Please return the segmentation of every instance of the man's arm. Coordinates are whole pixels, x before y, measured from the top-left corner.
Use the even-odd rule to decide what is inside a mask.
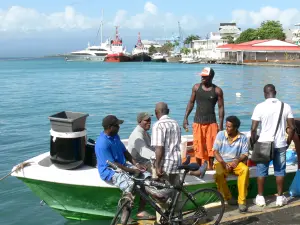
[[[195,84],[192,89],[192,93],[189,101],[187,105],[185,114],[183,123],[183,127],[185,130],[188,129],[188,117],[192,110],[193,110],[195,101],[196,99],[196,93],[200,85],[201,84]]]
[[[294,118],[288,118],[287,120],[288,128],[289,126],[288,132],[287,145],[289,146],[291,142],[292,141],[295,134],[295,123]]]
[[[138,152],[140,156],[144,158],[149,159],[152,157],[150,156],[154,156],[155,152],[154,154],[154,149],[149,146],[148,147],[145,141],[142,137],[140,137],[136,139],[134,143],[134,147],[137,152]]]
[[[218,150],[214,150],[214,156],[217,161],[222,165],[225,170],[227,166],[227,165],[225,161],[223,159]]]
[[[223,130],[224,114],[225,114],[224,105],[224,98],[222,89],[218,87],[216,87],[216,90],[215,90],[218,97],[218,104],[219,120],[219,130]]]
[[[256,142],[258,140],[257,131],[258,126],[260,121],[252,120],[251,133],[250,143],[252,148],[253,148],[253,146]]]
[[[162,161],[164,154],[165,150],[163,146],[156,146],[155,149],[155,153],[156,157],[155,164],[156,171],[158,176],[162,176],[163,175],[162,166]]]

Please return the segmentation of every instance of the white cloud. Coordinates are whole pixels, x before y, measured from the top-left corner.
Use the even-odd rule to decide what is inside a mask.
[[[146,2],[145,6],[144,7],[144,11],[147,12],[152,13],[150,14],[156,15],[157,13],[157,6],[155,5],[151,2]]]
[[[32,8],[27,8],[20,6],[13,6],[5,10],[0,9],[0,33],[5,34],[17,32],[30,33],[42,31],[64,30],[67,31],[78,31],[98,27],[100,22],[100,18],[92,18],[84,15],[78,12],[71,6],[66,6],[63,11],[50,13],[47,14]],[[177,30],[178,25],[178,21],[180,21],[185,31],[199,28],[199,23],[197,19],[189,15],[178,16],[168,12],[160,12],[157,6],[149,1],[144,4],[144,6],[139,13],[130,15],[126,10],[120,9],[116,12],[115,16],[110,20],[105,21],[106,28],[113,28],[113,26],[119,25],[122,29],[131,30],[149,29],[150,31],[154,29],[158,32],[164,30]],[[207,20],[214,20],[211,15]]]
[[[39,12],[34,9],[26,8],[19,6],[13,6],[5,11],[0,9],[0,31],[21,31],[25,32],[34,31],[40,31],[56,29],[70,30],[73,29],[87,29],[99,24],[99,20],[92,19],[84,16],[76,12],[72,6],[66,6],[64,12],[58,12],[50,14],[46,14]]]
[[[234,10],[232,13],[232,19],[239,24],[244,25],[252,25],[259,26],[262,21],[269,20],[278,20],[282,23],[284,27],[289,27],[300,21],[300,12],[299,10],[295,8],[291,8],[282,10],[278,8],[276,8],[269,6],[265,6],[267,7],[263,7],[258,11],[249,11],[242,9]]]

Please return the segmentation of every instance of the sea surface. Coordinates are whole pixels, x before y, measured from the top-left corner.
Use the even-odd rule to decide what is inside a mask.
[[[205,65],[197,64],[139,63],[116,63],[66,62],[62,59],[37,59],[35,60],[0,60],[0,178],[10,172],[13,166],[39,154],[49,151],[49,137],[50,123],[48,117],[58,112],[66,110],[89,113],[86,125],[88,132],[88,137],[95,139],[102,129],[101,124],[102,118],[108,114],[114,114],[125,121],[120,130],[120,138],[127,138],[136,125],[136,113],[143,111],[154,113],[155,103],[162,101],[168,103],[170,110],[170,116],[182,124],[186,106],[191,94],[192,86],[201,80],[198,74]],[[241,130],[249,130],[251,122],[251,114],[256,104],[264,100],[263,95],[263,85],[273,83],[277,89],[279,99],[290,104],[296,117],[300,117],[300,68],[263,67],[220,65],[211,65],[216,71],[214,83],[222,88],[224,92],[226,116],[236,115],[242,120]],[[13,177],[9,177],[0,182],[0,225],[24,225],[103,224],[103,222],[77,222],[66,220],[47,206],[40,206],[40,200],[20,181]],[[190,124],[192,124],[194,112],[189,117]],[[241,97],[236,97],[236,93],[240,93]]]

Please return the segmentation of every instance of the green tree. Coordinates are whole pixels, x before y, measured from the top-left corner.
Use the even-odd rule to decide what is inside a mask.
[[[258,39],[257,32],[257,30],[255,29],[250,28],[246,30],[241,33],[240,36],[236,39],[235,43],[241,43],[250,41]]]
[[[167,42],[163,45],[162,46],[160,49],[160,52],[163,53],[170,54],[168,53],[174,49],[174,45],[170,42]]]
[[[196,35],[190,35],[184,40],[184,44],[186,45],[190,45],[192,48],[192,41],[195,40],[200,40],[200,36]]]
[[[222,39],[227,40],[228,45],[229,44],[233,44],[234,42],[234,37],[233,37],[229,35],[230,36],[222,37]]]
[[[180,52],[186,55],[188,55],[191,51],[189,48],[185,47],[183,47]]]
[[[260,28],[257,29],[257,34],[260,40],[261,39],[275,39],[284,41],[286,38],[286,36],[283,30],[282,24],[278,21],[271,20],[267,20],[267,21],[262,22]]]
[[[157,51],[156,46],[155,48],[152,44],[149,49],[149,54],[152,55],[155,53],[157,53]]]

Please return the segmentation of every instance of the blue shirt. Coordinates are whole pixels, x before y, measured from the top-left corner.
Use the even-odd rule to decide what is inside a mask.
[[[112,162],[116,162],[125,165],[126,161],[124,154],[125,151],[127,151],[124,145],[121,141],[119,135],[111,136],[106,135],[104,132],[101,132],[99,137],[97,138],[95,147],[95,151],[97,159],[97,165],[98,169],[101,179],[106,181],[110,181],[115,172],[112,169],[108,168],[108,164],[105,162],[108,160]]]
[[[229,142],[227,132],[225,131],[220,131],[217,135],[217,136],[214,143],[213,148],[214,151],[218,151],[221,156],[225,162],[232,162],[235,158],[239,158],[242,154],[248,156],[248,141],[246,135],[240,133],[234,138],[232,142]]]

